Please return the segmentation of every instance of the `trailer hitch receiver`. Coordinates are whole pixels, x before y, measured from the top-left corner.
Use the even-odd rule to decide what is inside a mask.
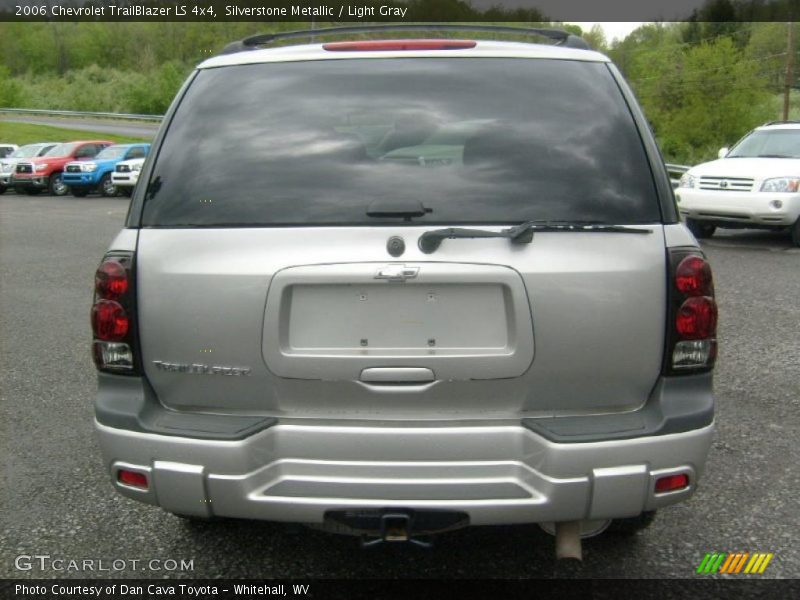
[[[371,539],[367,537],[362,537],[362,548],[373,547],[384,542],[404,542],[428,548],[432,546],[432,543],[428,542],[412,537],[413,525],[413,513],[399,512],[388,512],[381,515],[380,520],[380,529],[379,536]]]

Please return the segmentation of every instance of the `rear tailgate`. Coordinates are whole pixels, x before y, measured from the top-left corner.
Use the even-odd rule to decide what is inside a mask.
[[[311,417],[366,418],[479,418],[629,409],[642,404],[660,374],[665,308],[664,241],[661,227],[652,227],[652,235],[537,233],[532,244],[514,246],[503,240],[447,240],[432,258],[419,252],[414,243],[424,228],[277,230],[141,230],[138,256],[140,332],[146,374],[164,404],[170,407]],[[401,260],[386,260],[385,240],[394,234],[407,238],[409,250]],[[397,273],[399,265],[408,275],[402,280],[380,277]]]
[[[228,56],[197,72],[167,123],[164,140],[141,175],[147,186],[136,192],[129,225],[140,228],[137,269],[142,353],[147,377],[164,405],[182,409],[350,419],[518,418],[522,416],[631,410],[645,401],[659,376],[664,346],[666,291],[663,209],[673,205],[666,173],[656,185],[652,139],[642,120],[638,125],[613,71],[597,53],[564,50],[559,59],[518,44],[483,49],[482,42],[473,49],[362,55],[305,48],[300,60],[267,51]],[[496,230],[529,221],[632,225],[652,232],[636,236],[615,232],[537,232],[529,244],[493,238],[447,239],[429,255],[417,246],[421,233],[447,227]],[[398,256],[386,251],[391,236],[403,237],[406,250]],[[400,154],[417,160],[389,160]]]

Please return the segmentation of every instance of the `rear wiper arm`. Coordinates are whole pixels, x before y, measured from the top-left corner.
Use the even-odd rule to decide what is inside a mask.
[[[651,233],[651,229],[640,229],[587,221],[528,221],[516,226],[498,231],[462,228],[448,228],[429,231],[422,234],[418,241],[418,246],[423,253],[428,254],[432,253],[438,249],[444,239],[471,238],[508,238],[513,244],[530,243],[535,232],[570,232],[647,234]]]

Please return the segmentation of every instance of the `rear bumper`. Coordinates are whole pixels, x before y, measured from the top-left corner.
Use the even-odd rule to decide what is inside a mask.
[[[590,443],[556,443],[518,423],[483,425],[350,425],[284,420],[240,440],[221,441],[136,432],[95,423],[105,464],[119,493],[182,514],[317,523],[322,522],[327,511],[352,508],[401,509],[460,511],[468,515],[471,524],[478,525],[617,518],[631,516],[683,500],[694,492],[712,440],[713,424],[681,433]],[[686,472],[691,483],[687,489],[663,494],[654,493],[657,477]],[[144,492],[117,482],[119,468],[144,472],[151,486]]]

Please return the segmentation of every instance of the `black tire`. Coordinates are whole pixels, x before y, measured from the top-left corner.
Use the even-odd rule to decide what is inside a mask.
[[[0,195],[4,194],[8,188],[6,186],[2,185],[0,185]]]
[[[645,529],[651,525],[655,519],[656,511],[646,511],[635,517],[619,519],[614,519],[605,532],[614,535],[631,536]]]
[[[72,189],[71,187],[71,192],[74,197],[84,197],[88,195],[89,190],[85,188],[77,188],[73,187]]]
[[[49,181],[48,188],[51,195],[58,196],[65,196],[69,191],[69,187],[63,183],[61,177],[61,173],[55,173],[50,176]]]
[[[791,238],[792,242],[796,247],[800,247],[800,218],[799,217],[791,229]]]
[[[129,186],[124,186],[126,187],[119,187],[117,188],[118,190],[121,194],[122,195],[126,197],[130,197],[132,196],[133,188]]]
[[[691,219],[686,219],[686,225],[697,239],[706,239],[712,237],[716,229],[716,225],[705,223]]]
[[[98,185],[98,190],[102,196],[107,197],[113,197],[117,195],[117,189],[111,180],[111,175],[112,174],[108,173],[103,176]]]

